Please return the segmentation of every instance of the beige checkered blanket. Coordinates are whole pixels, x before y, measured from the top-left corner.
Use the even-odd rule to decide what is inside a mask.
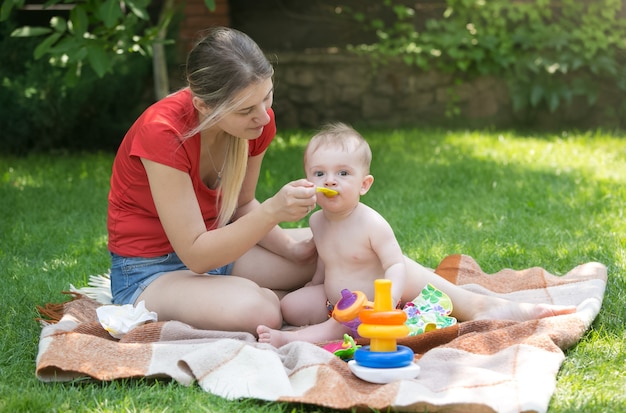
[[[103,381],[136,377],[171,378],[184,385],[196,383],[204,390],[228,399],[253,398],[271,401],[301,402],[339,409],[366,407],[404,411],[493,412],[546,411],[556,383],[556,376],[565,357],[563,351],[577,343],[585,333],[600,310],[606,284],[606,267],[598,263],[588,263],[577,266],[563,276],[555,276],[538,267],[521,270],[504,269],[494,274],[485,274],[472,258],[464,255],[450,255],[434,271],[458,285],[483,294],[500,296],[519,301],[577,305],[577,313],[524,322],[487,320],[458,323],[454,326],[405,339],[400,343],[413,348],[421,372],[417,378],[383,385],[364,382],[352,374],[345,363],[319,346],[301,342],[292,343],[279,349],[258,342],[250,334],[198,330],[176,321],[149,323],[134,329],[120,340],[114,339],[100,325],[96,316],[97,301],[80,295],[62,305],[56,319],[42,328],[35,374],[41,381],[68,381],[76,378],[89,377]],[[42,313],[50,315],[54,306],[41,307]]]

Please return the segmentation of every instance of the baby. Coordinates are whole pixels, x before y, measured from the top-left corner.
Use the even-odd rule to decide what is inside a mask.
[[[374,294],[374,281],[382,277],[392,281],[392,298],[396,304],[400,301],[406,280],[406,266],[403,254],[390,224],[375,210],[360,202],[360,197],[368,192],[374,180],[370,172],[372,153],[368,143],[356,130],[344,124],[339,123],[327,126],[311,139],[305,151],[304,166],[307,180],[319,187],[334,190],[337,194],[327,191],[318,194],[317,203],[322,208],[311,215],[309,222],[318,253],[317,269],[312,280],[302,289],[285,296],[281,302],[281,309],[286,322],[295,319],[302,325],[301,302],[325,297],[330,315],[332,308],[340,299],[342,290],[361,291],[372,301]],[[331,317],[324,322],[311,325],[300,329],[287,331],[271,329],[262,325],[257,328],[258,340],[279,347],[292,341],[306,341],[316,343],[341,339],[345,333],[355,334],[350,328],[336,321]]]

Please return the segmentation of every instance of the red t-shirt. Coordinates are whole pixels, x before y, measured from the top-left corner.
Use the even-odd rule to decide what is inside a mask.
[[[108,245],[109,250],[119,255],[130,257],[156,257],[174,251],[160,222],[152,197],[146,173],[140,158],[145,158],[184,171],[190,175],[207,230],[215,228],[218,212],[216,201],[217,191],[207,187],[200,178],[199,170],[200,148],[200,133],[184,140],[180,137],[195,126],[198,121],[190,90],[186,88],[167,97],[150,106],[129,129],[119,148],[113,165],[110,190],[107,223],[109,240]],[[267,148],[275,136],[276,128],[273,111],[269,109],[270,121],[258,138],[249,141],[249,156],[259,155]]]

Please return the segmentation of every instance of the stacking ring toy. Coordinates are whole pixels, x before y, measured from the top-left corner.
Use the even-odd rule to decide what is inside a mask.
[[[354,360],[349,361],[348,365],[353,374],[364,380],[376,383],[388,383],[395,380],[415,378],[419,374],[420,368],[413,362],[414,352],[409,347],[397,345],[397,339],[408,336],[409,330],[405,323],[407,316],[402,310],[394,309],[392,305],[391,288],[391,281],[387,279],[377,279],[374,283],[375,295],[373,304],[368,308],[363,308],[362,300],[357,307],[357,300],[360,296],[343,289],[340,311],[345,311],[340,315],[347,314],[353,317],[356,306],[359,318],[362,323],[358,326],[358,335],[370,339],[370,345],[357,349],[354,355]],[[341,320],[333,314],[338,321]]]

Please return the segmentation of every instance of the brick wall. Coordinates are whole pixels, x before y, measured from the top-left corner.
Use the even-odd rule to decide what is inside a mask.
[[[215,0],[216,8],[213,12],[206,7],[204,0],[184,0],[183,16],[180,25],[178,41],[178,51],[180,56],[185,56],[192,46],[199,32],[213,26],[230,26],[230,13],[228,0]]]
[[[326,122],[338,120],[355,124],[385,125],[389,126],[433,123],[443,125],[459,122],[465,125],[508,127],[518,125],[553,128],[562,126],[577,127],[623,127],[623,121],[615,108],[624,107],[624,98],[613,85],[598,82],[598,101],[590,107],[584,97],[575,98],[570,105],[563,103],[555,113],[544,109],[515,112],[505,82],[499,78],[483,77],[458,84],[454,76],[411,69],[400,63],[383,66],[376,71],[366,59],[341,53],[329,53],[321,49],[295,52],[267,50],[259,41],[259,35],[239,27],[262,46],[275,67],[275,89],[274,108],[280,128],[317,127]],[[207,9],[203,0],[186,0],[180,27],[178,43],[179,62],[183,63],[199,32],[213,25],[233,26],[229,0],[216,0],[216,10],[212,12]],[[182,67],[171,72],[170,86],[175,90],[184,85]],[[449,119],[445,114],[453,106],[461,110],[461,117]],[[246,21],[265,21],[248,15]],[[282,28],[285,37],[290,38],[291,32]],[[233,5],[233,16],[238,15]]]
[[[597,83],[598,99],[594,105],[587,105],[587,97],[575,97],[570,104],[563,102],[556,111],[551,112],[545,108],[514,111],[506,82],[502,79],[486,76],[458,83],[456,76],[434,72],[425,72],[407,66],[400,60],[374,69],[367,58],[341,53],[308,53],[282,52],[268,56],[275,66],[275,91],[273,108],[280,128],[295,128],[302,127],[319,128],[324,122],[341,121],[357,125],[385,126],[430,125],[449,126],[455,124],[479,127],[494,126],[506,128],[514,126],[540,128],[616,128],[625,126],[618,110],[612,110],[623,106],[625,101],[622,92],[613,85],[599,79]],[[448,118],[445,112],[452,107],[457,107],[461,112],[459,117]]]

